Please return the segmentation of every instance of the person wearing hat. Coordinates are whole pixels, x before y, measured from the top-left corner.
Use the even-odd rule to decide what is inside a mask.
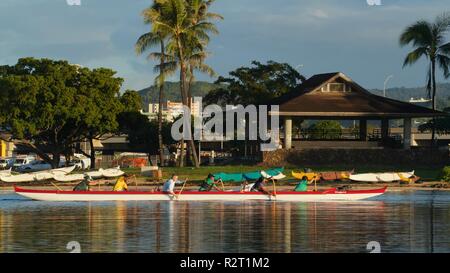
[[[221,190],[216,186],[217,181],[216,183],[215,178],[213,174],[209,174],[207,178],[204,181],[200,187],[199,191],[203,192],[207,191],[211,191],[214,188],[219,191]]]
[[[92,178],[88,175],[85,174],[84,177],[83,181],[82,181],[74,187],[73,191],[90,191],[90,183],[92,180]]]
[[[129,176],[130,175],[126,174],[125,175],[118,178],[114,186],[113,191],[128,191],[127,180],[127,179]]]

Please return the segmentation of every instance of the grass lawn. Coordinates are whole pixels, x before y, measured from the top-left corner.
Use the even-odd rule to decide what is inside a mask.
[[[209,173],[217,173],[221,172],[230,173],[234,173],[247,172],[268,169],[268,168],[259,166],[239,165],[235,165],[231,166],[206,166],[199,168],[185,167],[181,168],[177,167],[163,167],[163,178],[166,179],[172,174],[177,174],[181,179],[188,178],[192,181],[199,181],[205,179]],[[442,167],[428,167],[410,168],[391,166],[360,166],[355,168],[354,169],[356,173],[379,172],[402,171],[410,171],[415,170],[416,174],[421,177],[423,181],[438,181]],[[316,167],[310,166],[311,169],[315,171],[336,171],[351,170],[353,168],[336,166],[324,166]],[[286,165],[284,173],[287,177],[287,179],[294,179],[291,175],[291,171],[296,170],[301,170],[305,167],[287,166]],[[126,172],[132,174],[139,174],[141,169],[133,168],[123,170]]]

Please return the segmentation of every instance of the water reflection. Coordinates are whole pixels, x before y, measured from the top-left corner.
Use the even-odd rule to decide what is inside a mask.
[[[83,252],[366,252],[366,246],[369,241],[380,241],[382,252],[450,252],[450,194],[443,192],[408,192],[406,193],[390,193],[377,201],[343,203],[229,202],[116,202],[94,203],[53,203],[26,201],[12,194],[0,194],[0,252],[67,252],[66,245],[69,241],[79,241]]]

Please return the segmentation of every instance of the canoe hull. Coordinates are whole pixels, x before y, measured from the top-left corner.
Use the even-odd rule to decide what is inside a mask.
[[[385,193],[386,188],[372,190],[346,191],[339,192],[334,189],[320,192],[278,192],[276,197],[270,196],[257,192],[247,192],[243,193],[235,192],[183,192],[178,199],[180,201],[246,201],[250,200],[304,202],[341,201],[353,201],[362,200],[375,197]],[[29,190],[15,187],[16,194],[35,200],[44,201],[82,201],[86,202],[97,201],[169,201],[175,199],[171,196],[158,192],[82,192],[60,191]]]

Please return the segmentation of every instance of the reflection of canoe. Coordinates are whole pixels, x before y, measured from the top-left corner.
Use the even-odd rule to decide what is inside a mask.
[[[361,200],[378,196],[386,192],[385,188],[370,190],[355,190],[339,191],[336,189],[331,189],[323,191],[295,192],[277,192],[276,196],[271,196],[258,192],[234,192],[230,191],[218,192],[208,192],[188,191],[180,193],[178,201],[234,201],[257,200],[272,200],[281,201],[304,202],[335,201],[350,201]],[[102,192],[88,191],[84,192],[64,191],[42,190],[31,190],[15,187],[15,192],[20,195],[31,199],[43,201],[169,201],[174,199],[170,195],[159,192]]]
[[[56,181],[63,182],[68,182],[79,181],[84,179],[84,174],[70,174],[68,175],[58,174],[53,176]]]
[[[102,170],[102,175],[107,178],[113,178],[118,177],[124,175],[124,172],[120,170],[120,167],[116,167],[118,168],[114,168],[106,169]]]
[[[248,180],[256,180],[260,178],[261,176],[261,171],[253,171],[255,172],[237,173],[214,173],[215,179],[222,179],[223,182],[240,182]],[[283,172],[284,168],[273,168],[275,169],[265,170],[265,174],[266,173],[271,176],[274,176],[278,175]]]
[[[414,172],[414,171],[410,172],[401,172],[379,173],[375,173],[355,174],[350,176],[350,180],[354,181],[363,182],[384,182],[405,181],[409,181],[409,179],[415,177]]]
[[[352,173],[352,171],[347,171],[327,172],[307,172],[309,173],[301,172],[296,172],[292,171],[292,176],[297,179],[301,179],[305,176],[306,176],[308,180],[312,180],[316,179],[319,180],[319,179],[328,181],[341,180],[349,179],[349,178]]]

